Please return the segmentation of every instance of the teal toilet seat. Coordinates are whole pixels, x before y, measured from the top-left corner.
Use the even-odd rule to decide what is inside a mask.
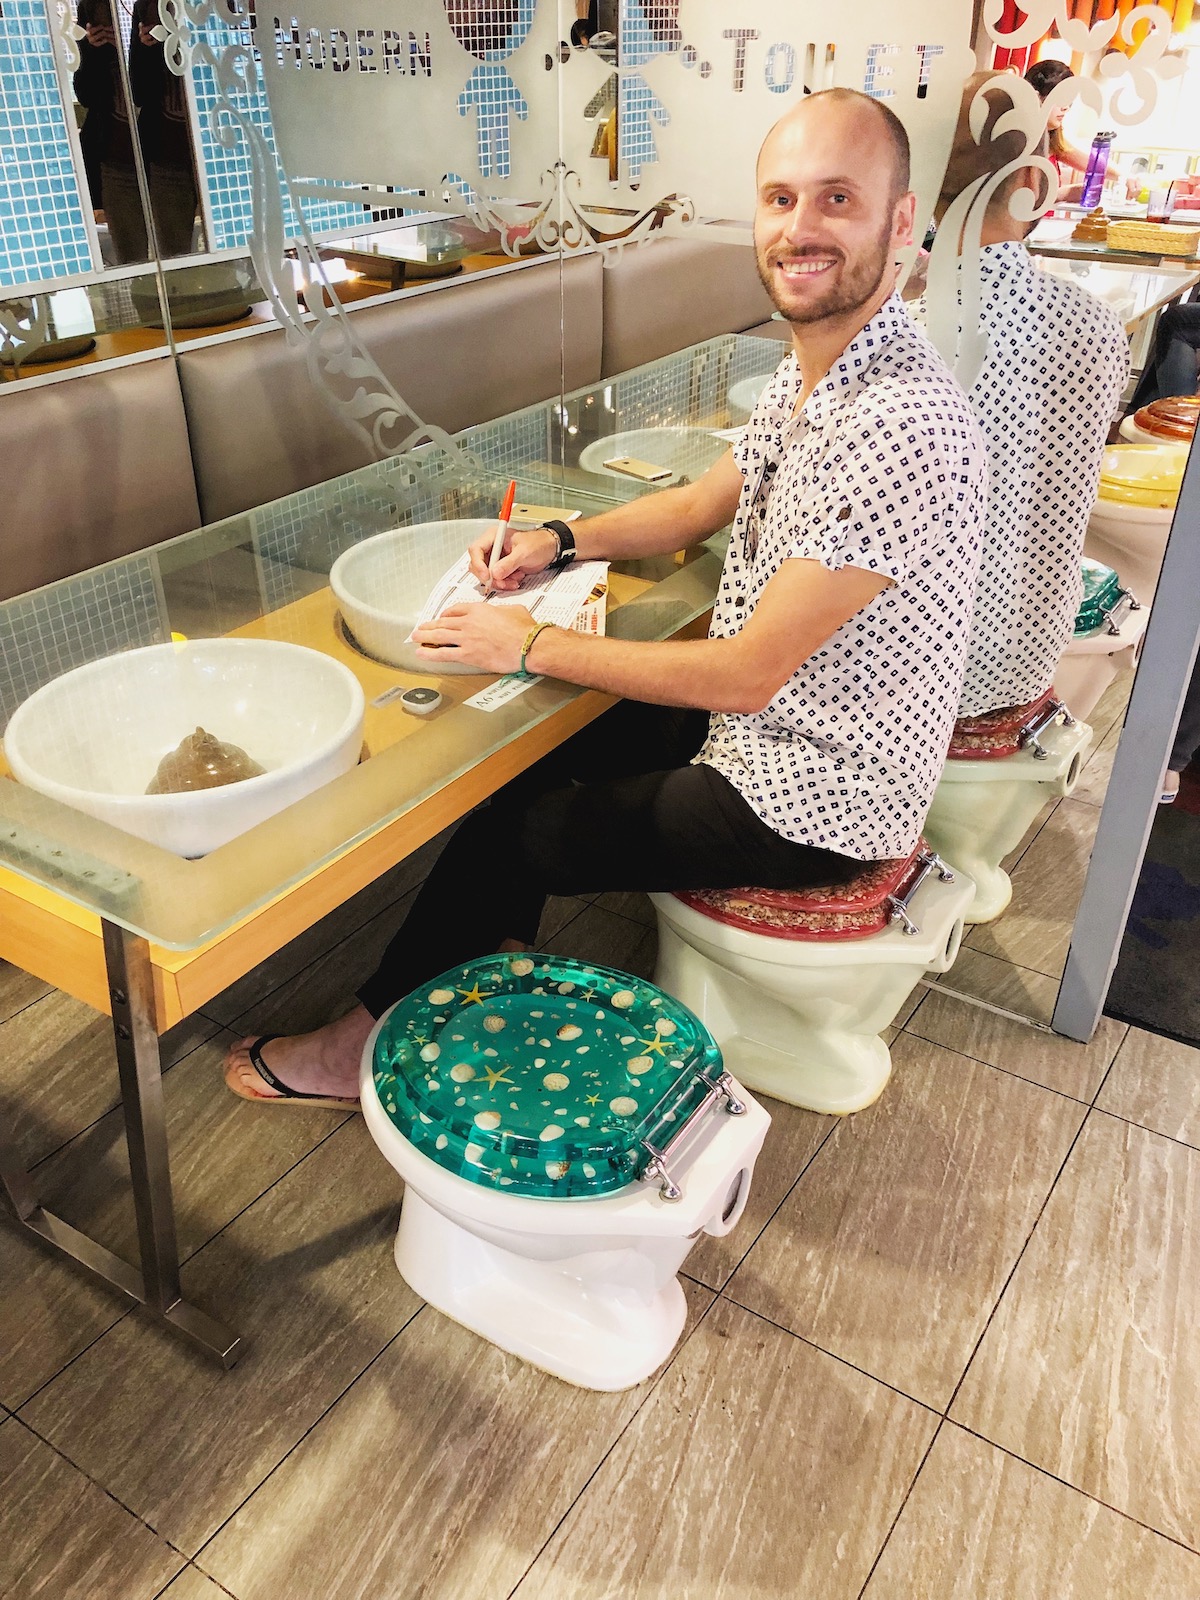
[[[387,1014],[374,1045],[373,1078],[380,1105],[393,1125],[426,1157],[469,1181],[513,1194],[554,1199],[606,1195],[640,1178],[659,1178],[665,1198],[678,1197],[663,1156],[693,1118],[721,1104],[730,1112],[742,1111],[714,1040],[694,1013],[653,985],[610,968],[558,957],[512,954],[477,959],[418,988]]]
[[[1127,609],[1137,609],[1137,603],[1123,586],[1115,570],[1084,556],[1081,561],[1083,578],[1083,596],[1076,616],[1073,633],[1075,638],[1090,637],[1106,627],[1113,636],[1119,632],[1121,614]]]

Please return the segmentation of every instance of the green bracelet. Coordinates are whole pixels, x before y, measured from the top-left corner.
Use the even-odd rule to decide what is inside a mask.
[[[521,649],[519,667],[515,676],[522,678],[528,678],[535,675],[527,671],[526,662],[528,654],[538,636],[547,628],[554,626],[551,622],[545,621],[533,626],[526,636]]]

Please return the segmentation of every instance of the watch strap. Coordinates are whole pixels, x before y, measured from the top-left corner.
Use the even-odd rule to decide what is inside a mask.
[[[551,519],[542,525],[555,534],[558,546],[557,554],[549,564],[552,569],[559,569],[568,565],[576,559],[577,552],[574,535],[567,523],[557,519]]]

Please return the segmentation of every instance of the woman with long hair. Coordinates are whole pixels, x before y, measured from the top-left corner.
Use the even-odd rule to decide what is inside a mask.
[[[1062,130],[1066,107],[1058,107],[1050,112],[1047,122],[1048,156],[1059,177],[1058,202],[1073,202],[1080,198],[1088,160],[1087,153],[1078,151],[1065,140]],[[1060,61],[1049,59],[1037,63],[1025,72],[1025,80],[1031,84],[1043,102],[1059,85],[1075,76],[1069,67]]]

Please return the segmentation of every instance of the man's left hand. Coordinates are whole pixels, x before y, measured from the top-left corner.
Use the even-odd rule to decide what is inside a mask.
[[[534,623],[531,613],[524,607],[477,603],[451,607],[434,621],[413,631],[413,639],[421,659],[435,665],[452,659],[456,664],[472,665],[482,672],[511,673],[519,669],[522,645]]]

